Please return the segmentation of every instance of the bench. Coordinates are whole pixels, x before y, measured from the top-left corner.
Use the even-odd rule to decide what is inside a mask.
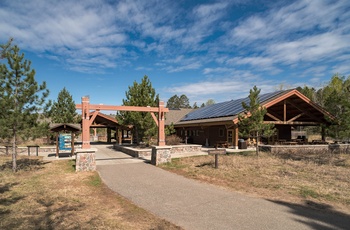
[[[218,148],[219,147],[224,148],[228,148],[229,146],[228,142],[226,141],[217,141],[215,147]]]

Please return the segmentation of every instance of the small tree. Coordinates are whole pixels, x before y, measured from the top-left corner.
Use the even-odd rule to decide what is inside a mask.
[[[126,99],[123,99],[123,106],[144,106],[157,107],[159,102],[159,96],[156,92],[151,83],[148,76],[144,76],[140,84],[135,81],[132,86],[129,86],[129,89],[126,93]],[[117,118],[122,124],[129,125],[133,125],[134,129],[134,133],[136,137],[138,143],[146,137],[149,141],[151,137],[156,135],[157,131],[157,127],[150,113],[148,112],[131,112],[118,112]]]
[[[275,129],[273,124],[264,124],[264,117],[267,111],[266,108],[262,107],[259,100],[260,89],[255,86],[250,90],[249,99],[249,104],[242,102],[242,106],[245,110],[243,115],[239,115],[238,120],[239,118],[239,130],[241,135],[245,137],[250,137],[256,139],[256,155],[259,156],[258,143],[261,137],[270,137],[275,133]]]
[[[64,87],[59,93],[57,99],[57,101],[54,101],[51,108],[49,112],[49,117],[51,117],[51,121],[54,123],[77,123],[79,120],[78,115],[76,112],[75,103],[73,100],[72,96],[66,88]]]
[[[13,149],[12,153],[13,171],[16,172],[17,168],[17,164],[16,160],[17,152],[16,148],[19,136],[26,139],[34,133],[37,133],[38,121],[38,115],[42,107],[49,92],[46,88],[46,84],[44,81],[40,86],[35,80],[35,70],[30,68],[31,62],[24,59],[24,53],[20,54],[20,49],[16,46],[13,47],[9,47],[5,56],[7,60],[7,65],[4,64],[0,65],[0,104],[1,108],[0,113],[0,137],[7,139],[12,139],[12,145]],[[39,93],[43,93],[40,96]]]

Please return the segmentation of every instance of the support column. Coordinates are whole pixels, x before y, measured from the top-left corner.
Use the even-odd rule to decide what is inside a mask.
[[[164,106],[164,102],[160,101],[159,102],[159,110],[158,114],[159,118],[158,127],[158,146],[164,146],[166,145],[165,140],[165,119]]]
[[[234,128],[234,145],[235,149],[238,149],[238,137],[239,133],[238,129],[238,125],[236,124]]]
[[[112,135],[111,137],[111,128],[108,127],[107,130],[107,143],[111,143],[112,142],[111,139]]]
[[[82,149],[89,149],[90,147],[90,125],[89,116],[90,118],[89,111],[89,97],[82,97]]]

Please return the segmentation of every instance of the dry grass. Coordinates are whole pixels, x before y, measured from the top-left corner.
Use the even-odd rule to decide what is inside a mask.
[[[272,156],[266,153],[261,153],[257,159],[255,152],[225,155],[219,156],[219,169],[214,169],[214,156],[204,156],[175,159],[170,164],[166,164],[160,167],[184,176],[216,185],[222,186],[232,190],[271,200],[291,202],[291,203],[308,204],[315,206],[314,208],[330,207],[335,210],[350,213],[350,155],[327,155],[319,156],[314,155],[289,157],[278,155]]]
[[[28,158],[20,157],[18,160],[19,172],[14,175],[11,171],[10,157],[0,156],[0,229],[181,229],[168,222],[157,217],[134,205],[127,200],[116,194],[104,185],[96,172],[74,173],[74,161],[62,161],[44,162],[39,158],[32,157]]]

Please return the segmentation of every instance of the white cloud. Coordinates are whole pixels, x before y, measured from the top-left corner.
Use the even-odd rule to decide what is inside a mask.
[[[268,47],[266,52],[275,60],[279,62],[283,62],[289,64],[301,61],[319,61],[327,59],[331,59],[340,55],[345,51],[350,51],[349,41],[350,39],[350,35],[343,35],[329,32],[318,35],[303,37],[302,39],[289,42],[282,42],[272,45]]]
[[[323,30],[332,30],[342,23],[339,19],[343,17],[342,13],[347,14],[348,3],[346,0],[330,1],[320,1],[300,0],[288,5],[270,9],[267,13],[263,13],[259,15],[254,15],[242,21],[237,27],[233,28],[229,35],[230,37],[229,41],[239,44],[249,44],[254,41],[260,40],[265,40],[265,42],[271,42],[282,39],[291,39],[301,37],[305,35],[304,33],[310,33],[310,30],[316,29],[315,32],[322,33]]]

